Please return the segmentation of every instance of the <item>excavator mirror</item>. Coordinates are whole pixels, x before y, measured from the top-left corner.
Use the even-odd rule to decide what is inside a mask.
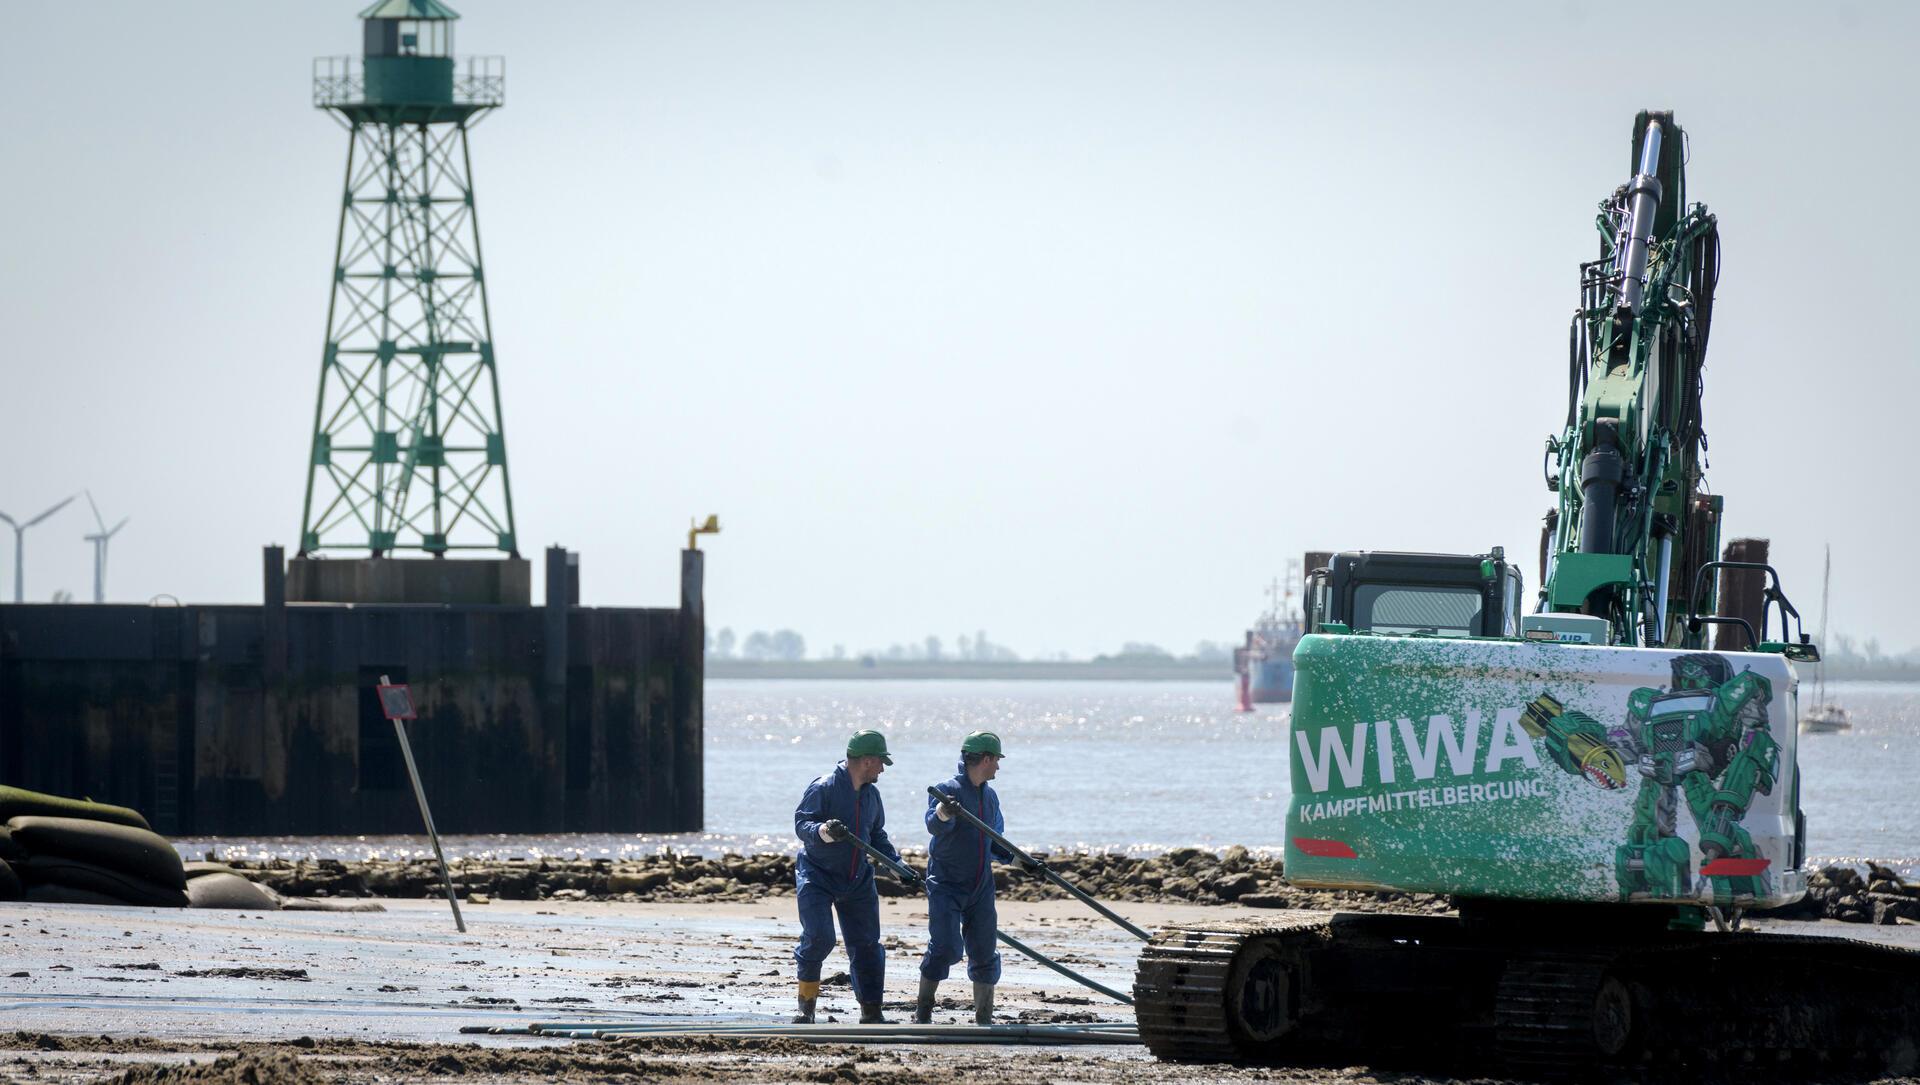
[[[1781,652],[1788,659],[1795,662],[1814,663],[1820,662],[1822,657],[1818,646],[1809,641],[1805,641],[1797,644],[1789,643],[1781,645]]]

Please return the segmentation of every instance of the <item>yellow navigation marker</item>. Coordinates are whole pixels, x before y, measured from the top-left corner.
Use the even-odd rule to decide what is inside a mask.
[[[692,550],[697,550],[697,536],[703,534],[718,534],[721,529],[717,515],[709,515],[703,524],[695,520],[690,522],[687,549]]]

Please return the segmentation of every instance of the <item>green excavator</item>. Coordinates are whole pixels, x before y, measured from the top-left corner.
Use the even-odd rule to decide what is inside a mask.
[[[1805,816],[1800,812],[1795,664],[1819,658],[1771,566],[1719,557],[1723,501],[1704,487],[1703,373],[1720,258],[1716,217],[1685,198],[1686,137],[1669,112],[1641,112],[1634,121],[1631,177],[1599,205],[1600,257],[1580,266],[1580,302],[1571,324],[1567,420],[1546,447],[1546,487],[1558,496],[1541,541],[1542,586],[1532,599],[1501,547],[1482,554],[1336,553],[1310,575],[1287,747],[1292,791],[1286,827],[1285,874],[1297,886],[1447,895],[1456,915],[1276,913],[1269,920],[1161,930],[1142,954],[1133,988],[1140,1034],[1155,1055],[1172,1060],[1458,1065],[1534,1077],[1740,1068],[1913,1073],[1920,1064],[1920,953],[1862,940],[1747,930],[1745,918],[1800,902],[1807,888]]]

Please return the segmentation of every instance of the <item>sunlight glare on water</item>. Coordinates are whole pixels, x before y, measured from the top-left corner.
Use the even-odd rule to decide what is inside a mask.
[[[1229,682],[1006,681],[713,681],[706,684],[706,832],[695,834],[572,834],[447,837],[450,856],[619,858],[675,851],[703,853],[793,850],[792,811],[808,781],[834,768],[852,731],[874,727],[886,735],[895,763],[879,781],[897,846],[924,849],[924,788],[953,775],[963,735],[981,729],[998,732],[1008,752],[997,779],[1010,837],[1029,849],[1096,849],[1149,855],[1182,844],[1218,849],[1237,843],[1268,854],[1282,849],[1288,796],[1287,705],[1267,705],[1251,713],[1236,712]],[[1856,725],[1848,734],[1801,736],[1802,799],[1814,861],[1876,859],[1920,873],[1920,684],[1835,683],[1830,698],[1849,707]],[[209,848],[234,859],[281,855],[341,858],[420,857],[431,853],[419,837],[180,841],[182,852],[197,857]]]

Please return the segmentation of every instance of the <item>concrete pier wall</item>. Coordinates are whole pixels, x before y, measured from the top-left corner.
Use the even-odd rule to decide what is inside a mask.
[[[325,559],[295,557],[286,564],[286,597],[295,602],[416,603],[525,606],[530,604],[530,562],[520,558],[437,560],[397,559]]]
[[[269,550],[264,606],[0,605],[0,782],[134,806],[166,834],[272,835],[418,833],[420,823],[391,724],[382,717],[372,688],[382,674],[411,685],[419,717],[408,731],[442,832],[688,831],[702,828],[700,553],[683,554],[681,608],[625,609],[577,607],[577,566],[559,551],[560,577],[544,606],[286,604],[277,551]]]

